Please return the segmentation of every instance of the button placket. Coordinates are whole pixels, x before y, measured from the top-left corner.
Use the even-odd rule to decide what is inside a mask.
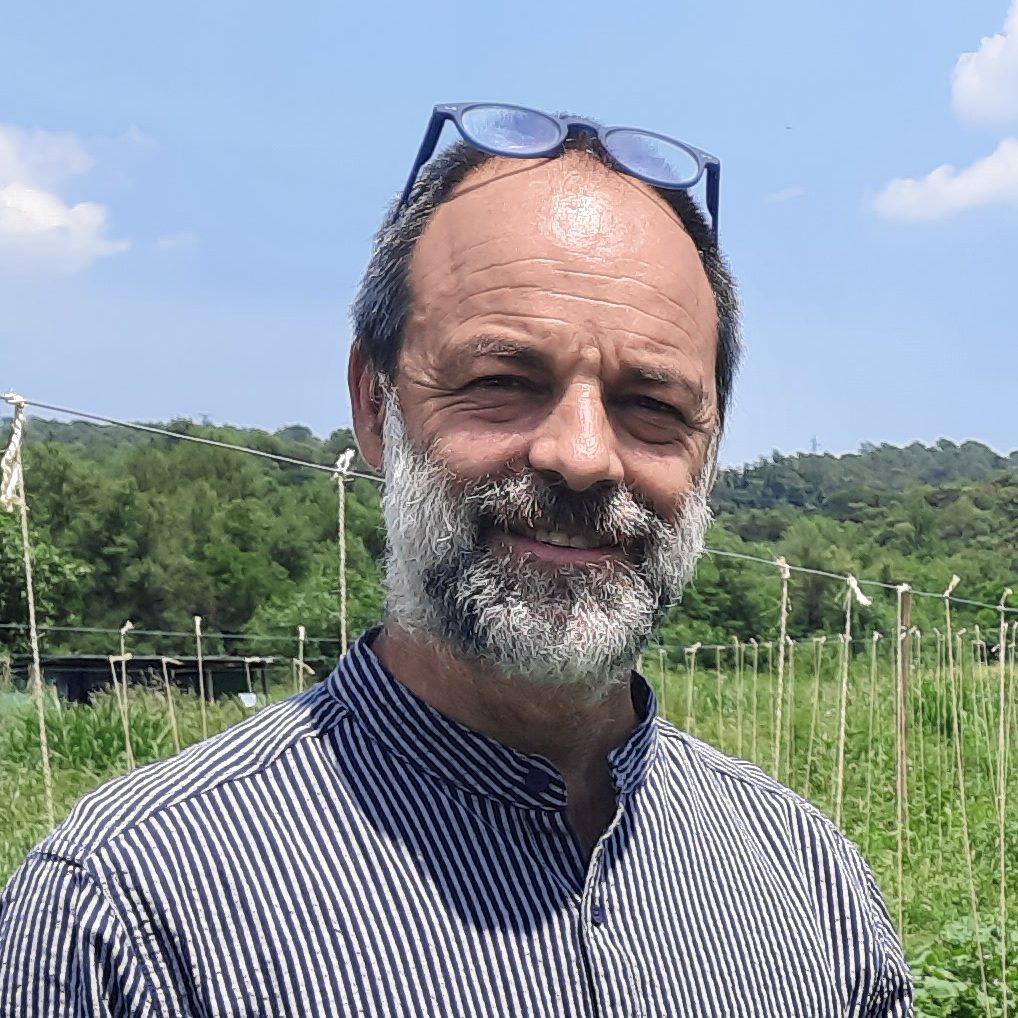
[[[620,946],[609,922],[611,905],[607,876],[606,847],[621,824],[626,804],[624,796],[620,796],[619,807],[615,818],[596,845],[592,854],[580,906],[580,938],[582,943],[584,963],[599,1014],[616,1013],[611,1002],[621,993],[626,998],[627,1014],[635,1018],[642,1018],[647,1012],[635,979],[635,966],[624,967],[625,972],[619,972],[610,960],[611,954],[603,937],[609,937],[617,950]]]

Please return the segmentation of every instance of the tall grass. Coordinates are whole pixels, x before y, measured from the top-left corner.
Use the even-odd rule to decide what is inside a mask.
[[[842,829],[865,852],[894,916],[901,901],[904,940],[911,956],[930,968],[923,994],[948,994],[947,1004],[927,1003],[921,1015],[968,1015],[966,1000],[978,998],[978,990],[950,988],[944,977],[945,929],[954,938],[950,964],[965,970],[975,949],[961,932],[972,927],[959,808],[960,781],[954,745],[955,722],[948,678],[943,668],[928,661],[912,673],[909,703],[908,818],[903,834],[904,878],[899,886],[897,874],[895,678],[887,647],[882,645],[878,670],[872,682],[869,652],[854,657],[849,669]],[[704,654],[691,672],[681,648],[654,648],[644,656],[644,667],[671,721],[684,728],[688,704],[693,704],[690,733],[734,755],[738,751],[772,773],[777,685],[773,658],[769,670],[763,653],[755,683],[747,657],[733,647],[720,655]],[[989,960],[990,984],[1001,975],[992,966],[999,950],[997,773],[998,671],[965,657],[957,675],[960,735],[976,896],[982,921],[975,939]],[[817,671],[812,647],[801,645],[786,674],[779,766],[774,776],[828,813],[833,813],[840,695],[837,653],[828,646]],[[123,730],[115,696],[107,692],[86,707],[47,700],[47,724],[58,816],[63,817],[82,794],[127,769]],[[0,693],[0,803],[5,808],[0,830],[0,885],[46,832],[37,723],[29,700],[9,689]],[[139,766],[165,757],[174,751],[165,697],[160,691],[132,690],[129,696],[132,745]],[[182,746],[201,739],[201,715],[196,697],[173,692]],[[251,713],[234,697],[208,705],[209,733],[218,733]],[[1018,870],[1013,849],[1018,822],[1013,810],[1007,817],[1007,890],[1012,901],[1018,888]],[[1005,717],[1012,744],[1017,741],[1015,691],[1011,684]],[[1005,769],[1009,801],[1018,804],[1018,776],[1010,765]],[[276,686],[272,699],[290,695],[290,686]]]

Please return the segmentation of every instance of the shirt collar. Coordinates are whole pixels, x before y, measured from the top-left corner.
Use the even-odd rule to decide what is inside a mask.
[[[451,719],[420,699],[387,671],[369,647],[378,629],[367,632],[352,645],[325,683],[330,693],[350,710],[367,733],[410,764],[466,790],[533,809],[560,810],[566,806],[566,789],[560,773],[545,757],[516,751]],[[631,689],[639,723],[624,743],[609,753],[608,760],[617,791],[623,795],[635,791],[646,779],[657,750],[657,700],[647,681],[634,671]]]

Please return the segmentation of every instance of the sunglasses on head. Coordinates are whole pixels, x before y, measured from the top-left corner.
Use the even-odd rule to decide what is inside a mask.
[[[706,207],[710,217],[713,239],[717,243],[720,176],[720,162],[718,158],[687,143],[645,130],[627,127],[608,127],[581,118],[555,116],[529,108],[501,103],[468,102],[435,105],[428,127],[400,199],[397,211],[406,205],[421,169],[434,153],[444,124],[451,120],[465,141],[477,149],[495,155],[513,158],[535,158],[555,156],[561,153],[566,139],[583,133],[596,137],[616,167],[622,172],[660,188],[686,190],[695,186],[706,173]]]

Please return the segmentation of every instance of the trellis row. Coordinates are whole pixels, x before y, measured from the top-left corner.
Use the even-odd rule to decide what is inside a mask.
[[[795,641],[788,636],[791,573],[817,575],[846,582],[845,628],[839,635],[837,733],[831,796],[836,821],[841,822],[845,800],[847,722],[853,603],[867,603],[859,584],[893,590],[897,597],[896,639],[890,641],[895,671],[895,733],[897,897],[899,927],[904,927],[904,857],[909,835],[909,714],[918,707],[917,744],[921,810],[915,821],[929,829],[927,763],[922,721],[924,712],[922,632],[911,626],[910,610],[912,597],[941,597],[944,605],[945,634],[934,628],[936,647],[932,694],[935,717],[950,713],[954,759],[950,759],[943,739],[937,739],[936,774],[938,802],[942,802],[946,788],[956,787],[971,914],[977,939],[981,936],[969,817],[961,715],[965,699],[962,644],[965,629],[953,631],[952,603],[995,609],[999,613],[997,685],[996,766],[986,765],[997,817],[998,899],[1001,963],[1006,969],[1007,947],[1006,819],[1010,734],[1015,721],[1015,650],[1018,622],[1007,624],[1009,588],[996,606],[953,596],[958,578],[940,595],[876,581],[862,580],[719,549],[707,549],[713,555],[777,566],[781,580],[776,687],[773,664],[773,643],[750,639],[752,657],[750,753],[758,760],[758,736],[762,729],[759,691],[764,674],[771,692],[771,771],[791,784],[795,775]],[[15,408],[11,439],[3,458],[2,501],[8,512],[20,507],[28,623],[33,663],[30,684],[38,716],[48,821],[54,826],[53,780],[49,755],[31,565],[31,546],[21,453],[26,400],[10,392],[3,398]],[[688,731],[695,727],[697,656],[700,650],[713,649],[718,744],[724,747],[726,730],[724,654],[731,653],[735,684],[736,754],[743,754],[746,645],[734,637],[730,643],[705,647],[698,643],[682,649],[686,673],[685,724]],[[341,650],[347,644],[345,484],[352,477],[372,477],[351,471],[352,449],[340,457],[333,469],[238,446],[101,417],[104,421],[331,472],[337,480]],[[879,632],[870,637],[867,751],[869,762],[865,795],[866,847],[871,845],[873,816],[873,756],[880,715],[876,710]],[[826,637],[814,637],[809,739],[805,767],[806,791],[809,795],[816,761],[821,678]],[[129,621],[120,631],[120,653],[110,657],[111,676],[124,721],[127,767],[134,765],[129,726],[126,635],[133,627]],[[975,737],[990,746],[990,693],[975,682],[971,692]],[[195,616],[194,636],[197,655],[203,738],[208,735],[201,617]],[[988,648],[977,627],[971,645],[970,669],[989,671]],[[168,718],[176,749],[181,744],[166,667],[174,658],[162,658]],[[295,686],[302,688],[309,669],[304,663],[305,629],[298,629],[298,653],[293,662]],[[667,650],[657,648],[662,710],[669,712]],[[951,813],[945,822],[940,809],[936,810],[940,855],[953,834]],[[988,1016],[990,1012],[987,975],[979,943],[980,975]],[[909,695],[910,670],[918,677],[914,702]],[[767,647],[767,672],[760,672],[760,646]],[[78,416],[96,416],[47,407]]]

